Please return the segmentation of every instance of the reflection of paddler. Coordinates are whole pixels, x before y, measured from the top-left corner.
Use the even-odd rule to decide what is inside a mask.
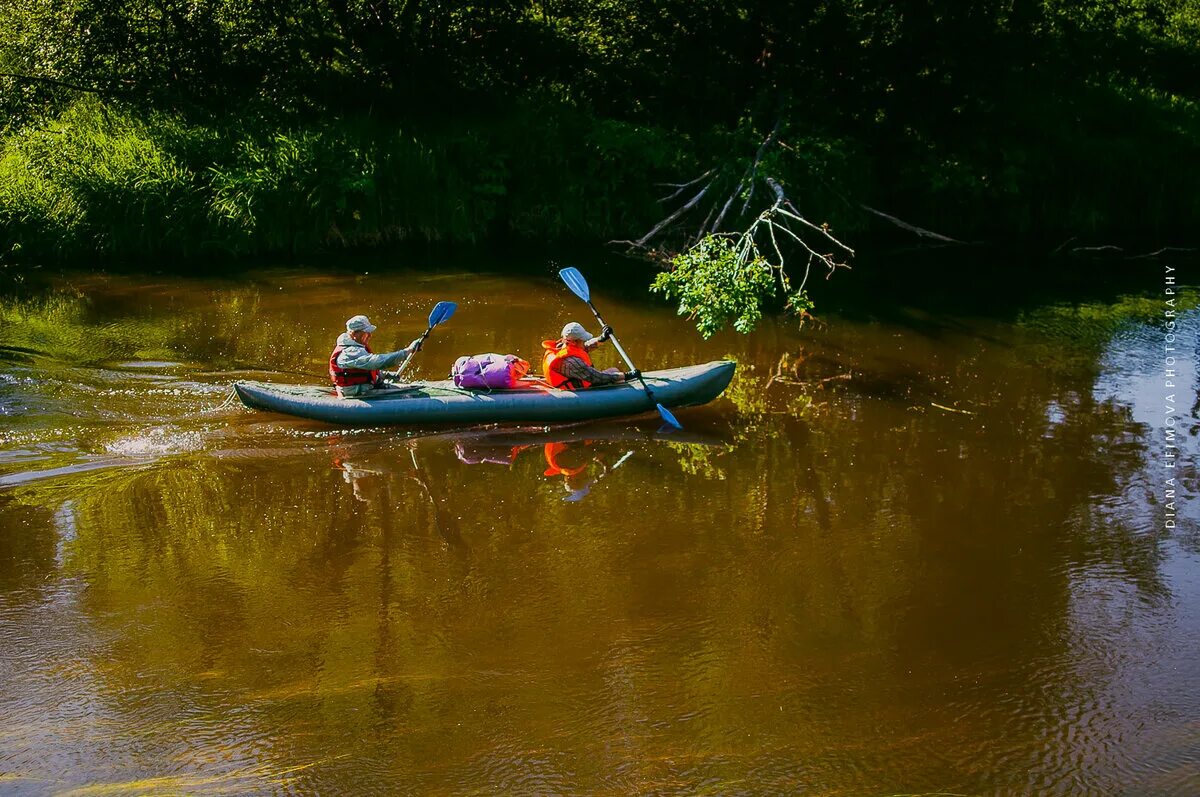
[[[574,467],[564,464],[560,458],[570,447],[568,443],[562,442],[553,442],[544,444],[544,454],[548,467],[543,474],[548,477],[559,475],[569,478],[583,473],[590,463],[590,459],[586,459],[580,464]],[[578,460],[573,456],[567,458],[567,461]],[[591,441],[585,441],[585,445]]]
[[[360,467],[344,459],[344,450],[334,449],[333,466],[341,472],[344,482],[351,486],[353,494],[356,499],[365,503],[369,503],[378,497],[379,485],[377,480],[368,480],[364,484],[364,477],[381,475],[381,471]]]
[[[564,442],[553,442],[544,444],[544,454],[548,466],[544,473],[546,477],[562,476],[564,480],[563,485],[569,495],[564,500],[572,502],[582,500],[590,491],[591,486],[603,476],[607,469],[599,458],[589,455],[585,449],[592,441],[584,441],[582,445],[576,446],[572,454],[572,446]],[[602,472],[594,479],[586,479],[586,472],[593,461],[600,466]]]
[[[569,494],[562,500],[570,502],[580,501],[589,494],[590,490],[610,473],[618,468],[634,454],[632,450],[626,452],[609,468],[600,456],[591,456],[580,459],[579,454],[582,447],[573,454],[566,454],[570,448],[569,444],[562,442],[544,444],[544,452],[548,467],[544,473],[546,477],[564,476],[564,487]],[[584,474],[593,462],[599,466],[600,472],[595,478],[585,481]],[[590,445],[592,441],[584,441],[583,446]]]
[[[345,483],[351,486],[353,495],[358,500],[365,503],[370,503],[379,498],[380,491],[383,487],[381,479],[371,479],[372,476],[381,476],[384,472],[380,470],[362,467],[351,461],[353,447],[340,434],[329,439],[329,451],[334,469],[340,472]]]
[[[511,446],[469,446],[461,442],[455,442],[455,455],[460,462],[470,465],[492,463],[511,467],[519,453],[529,446],[525,445]]]

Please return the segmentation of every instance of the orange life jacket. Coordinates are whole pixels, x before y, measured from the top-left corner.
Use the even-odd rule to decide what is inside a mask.
[[[577,390],[589,387],[591,382],[570,379],[563,375],[561,368],[564,359],[568,357],[577,357],[590,367],[592,362],[589,354],[581,343],[571,340],[547,340],[543,342],[543,347],[546,351],[543,362],[543,371],[547,379],[554,388],[573,390]]]
[[[374,384],[379,379],[379,371],[341,367],[336,363],[345,346],[338,345],[334,349],[329,360],[329,371],[331,379],[336,386],[343,387],[364,384]],[[368,353],[372,353],[369,346],[364,346]]]
[[[544,444],[544,456],[549,467],[543,472],[548,478],[559,474],[569,478],[582,472],[589,466],[587,462],[575,468],[564,467],[558,463],[558,456],[569,448],[568,444],[561,442]]]

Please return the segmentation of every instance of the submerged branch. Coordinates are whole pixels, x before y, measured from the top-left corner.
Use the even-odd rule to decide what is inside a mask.
[[[803,387],[808,387],[813,385],[822,386],[831,382],[838,381],[847,381],[853,379],[853,375],[850,371],[829,377],[813,380],[799,380],[777,374],[768,379],[767,388],[774,384],[782,384]]]
[[[949,412],[954,413],[970,415],[976,414],[972,411],[954,408],[933,402],[929,402],[931,406],[938,409]]]

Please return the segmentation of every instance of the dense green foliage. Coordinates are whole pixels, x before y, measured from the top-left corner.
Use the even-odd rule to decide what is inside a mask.
[[[436,137],[411,133],[402,123],[363,116],[328,120],[289,120],[276,125],[233,117],[189,124],[178,114],[115,108],[93,98],[83,98],[46,123],[11,133],[0,156],[0,237],[7,252],[46,258],[88,252],[120,258],[203,253],[309,252],[327,246],[367,246],[406,239],[476,241],[507,235],[550,238],[615,236],[655,211],[652,186],[626,172],[607,172],[603,164],[615,160],[642,171],[668,170],[677,155],[660,141],[663,134],[618,122],[578,117],[541,124],[532,112],[501,124],[466,124]]]
[[[1009,0],[1005,2],[834,0],[780,4],[751,0],[671,0],[661,3],[500,0],[478,5],[388,0],[249,3],[238,0],[8,0],[0,12],[0,258],[40,260],[95,254],[111,257],[302,252],[401,240],[494,241],[503,237],[600,241],[641,236],[692,194],[661,203],[663,184],[710,174],[709,193],[653,244],[675,249],[698,232],[743,229],[766,201],[758,177],[773,176],[807,216],[853,235],[884,222],[862,210],[864,204],[961,239],[1062,241],[1068,237],[1163,241],[1193,231],[1200,216],[1194,165],[1200,158],[1200,2],[1196,0]]]
[[[681,313],[696,318],[698,329],[706,338],[731,322],[736,330],[745,332],[754,328],[761,316],[761,307],[758,296],[774,296],[776,282],[774,270],[760,255],[741,262],[735,250],[736,244],[727,237],[709,236],[674,259],[673,268],[658,275],[651,289],[678,300]]]

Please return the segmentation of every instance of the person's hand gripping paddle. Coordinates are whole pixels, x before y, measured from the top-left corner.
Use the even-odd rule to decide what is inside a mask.
[[[442,301],[437,303],[431,312],[428,319],[428,327],[418,340],[418,351],[434,328],[448,320],[455,312],[457,308],[456,302]],[[394,378],[398,380],[416,355],[414,351],[400,366],[394,373]]]
[[[608,326],[604,321],[590,299],[590,289],[585,279],[578,269],[571,267],[559,270],[559,276],[573,293],[587,304],[595,317],[602,327]],[[617,339],[615,335],[610,335],[614,346],[630,370],[636,373],[644,391],[651,402],[656,408],[663,420],[672,428],[682,430],[682,426],[671,412],[655,399],[654,394]]]

